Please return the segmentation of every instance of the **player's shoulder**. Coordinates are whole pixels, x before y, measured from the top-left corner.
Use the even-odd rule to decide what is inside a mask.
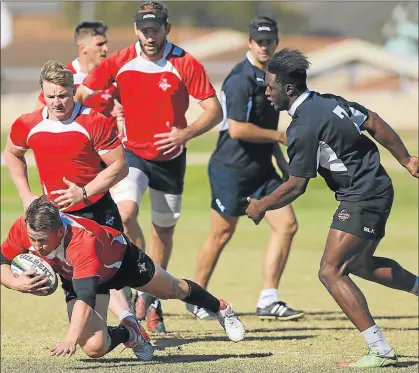
[[[75,119],[75,121],[81,124],[91,124],[102,123],[107,120],[106,116],[90,107],[82,105],[79,110],[79,112]]]
[[[245,59],[235,65],[229,74],[228,74],[223,83],[223,86],[229,85],[240,86],[246,85],[250,85],[255,74],[253,69],[250,63]]]
[[[36,125],[42,121],[43,119],[43,108],[36,110],[32,112],[23,114],[18,117],[15,122],[15,125],[18,124],[22,125],[26,127],[32,127]]]
[[[176,45],[177,44],[170,43],[167,47],[171,49],[170,50],[167,55],[166,59],[170,61],[172,63],[178,64],[187,65],[191,67],[198,66],[202,66],[201,62],[191,54],[181,47]]]
[[[118,66],[124,65],[124,64],[137,57],[137,53],[136,44],[132,44],[128,46],[119,50],[118,50],[106,57],[102,63],[106,63],[111,64]]]

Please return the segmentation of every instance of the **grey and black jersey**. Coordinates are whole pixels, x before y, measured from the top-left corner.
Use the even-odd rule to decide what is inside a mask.
[[[266,143],[262,144],[248,142],[231,138],[228,131],[228,118],[240,122],[249,122],[261,128],[276,130],[278,126],[279,114],[272,106],[265,96],[266,85],[265,80],[265,72],[252,64],[249,52],[246,59],[236,65],[223,82],[221,94],[221,100],[224,116],[216,148],[211,158],[211,163],[219,167],[225,168],[237,173],[245,173],[249,176],[262,174],[273,168],[272,162],[273,144]]]
[[[314,178],[319,173],[325,180],[330,189],[335,192],[336,199],[340,201],[351,201],[355,202],[372,198],[381,192],[391,184],[391,180],[380,163],[380,157],[378,149],[373,141],[361,133],[364,123],[368,118],[368,110],[357,103],[350,102],[341,97],[330,94],[323,94],[307,91],[297,99],[291,107],[289,113],[293,119],[287,130],[289,164],[289,174],[297,177]]]

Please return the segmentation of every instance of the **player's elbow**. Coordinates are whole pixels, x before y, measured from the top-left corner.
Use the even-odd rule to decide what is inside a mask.
[[[308,182],[309,179],[299,178],[295,178],[296,177],[292,178],[296,180],[294,180],[294,193],[296,197],[298,197],[304,194],[307,188]]]

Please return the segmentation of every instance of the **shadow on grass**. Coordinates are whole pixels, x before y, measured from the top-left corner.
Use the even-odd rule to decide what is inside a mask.
[[[192,343],[203,342],[226,342],[230,343],[227,337],[223,336],[204,336],[206,337],[188,338],[178,338],[176,337],[159,339],[156,345],[156,349],[161,350],[172,347],[179,347],[181,350],[180,346]],[[301,336],[260,336],[262,337],[248,336],[246,337],[243,343],[247,341],[268,341],[291,340],[302,340],[312,338],[316,336],[312,335],[303,335]]]
[[[273,356],[273,353],[252,353],[250,354],[240,354],[206,355],[184,355],[162,356],[158,356],[153,359],[153,361],[149,362],[140,361],[136,359],[124,358],[117,358],[81,359],[78,361],[85,363],[93,364],[91,366],[85,365],[79,367],[75,366],[68,369],[81,370],[112,368],[119,368],[133,366],[139,366],[161,364],[191,363],[213,361],[235,358],[242,359],[256,359]]]
[[[418,319],[418,316],[412,315],[402,315],[398,316],[372,316],[377,320],[392,320],[411,319]],[[316,320],[328,321],[343,320],[348,320],[347,316],[342,315],[341,316],[327,317],[314,317],[309,319]]]
[[[276,328],[272,329],[268,328],[246,329],[248,333],[266,333],[281,332],[310,331],[329,331],[333,330],[340,331],[338,330],[358,331],[353,327],[292,327],[292,328],[289,327],[285,328]],[[399,328],[383,327],[382,330],[393,331],[417,331],[419,328]]]
[[[399,362],[392,367],[396,368],[405,368],[415,366],[419,364],[419,361],[412,361],[408,362]]]

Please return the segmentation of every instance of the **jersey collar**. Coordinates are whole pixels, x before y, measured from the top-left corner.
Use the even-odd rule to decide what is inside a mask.
[[[308,98],[310,94],[310,90],[308,88],[304,93],[299,96],[298,97],[291,106],[289,110],[288,109],[288,114],[292,117],[294,116],[295,112],[299,105],[300,105]]]
[[[82,106],[82,105],[77,102],[74,102],[74,106],[71,117],[67,120],[63,121],[59,121],[61,122],[65,124],[68,124],[73,122],[75,118],[78,114]],[[42,115],[43,119],[48,119],[48,110],[47,106],[45,106],[42,111]],[[59,122],[58,121],[54,121],[57,122]]]
[[[149,61],[144,59],[141,55],[142,50],[141,49],[140,43],[138,40],[135,44],[135,49],[138,57],[143,59],[148,62],[151,62],[157,64],[166,58],[171,50],[173,45],[172,43],[168,41],[166,42],[166,46],[162,57],[160,60],[154,61]]]

